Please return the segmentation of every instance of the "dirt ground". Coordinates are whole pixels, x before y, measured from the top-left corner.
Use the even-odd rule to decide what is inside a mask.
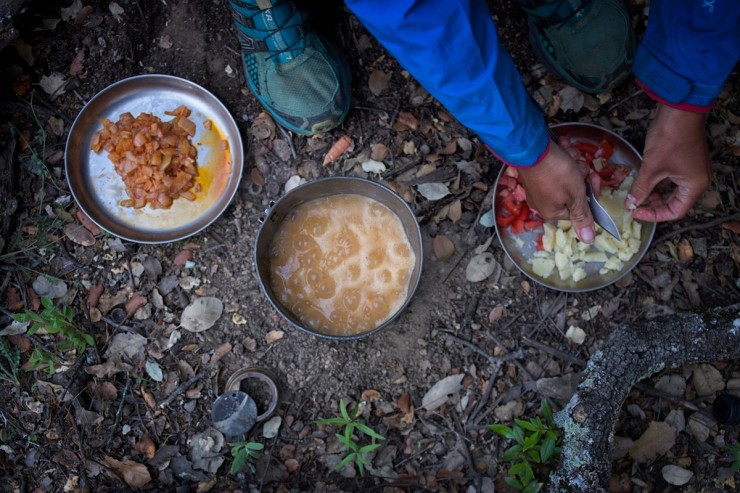
[[[349,61],[353,77],[351,113],[340,129],[312,138],[262,130],[259,105],[246,89],[236,37],[225,0],[147,2],[121,0],[68,5],[34,0],[14,21],[21,36],[2,52],[2,142],[18,142],[10,153],[18,200],[0,259],[4,327],[10,324],[9,313],[32,309],[34,280],[45,275],[68,289],[55,300],[74,309],[76,322],[94,337],[95,344],[83,354],[67,352],[55,376],[39,370],[20,372],[20,385],[0,381],[0,469],[3,491],[209,491],[475,491],[473,484],[483,484],[483,491],[505,491],[507,464],[497,459],[508,446],[484,425],[535,415],[545,395],[558,411],[572,395],[574,377],[617,325],[684,310],[698,310],[740,302],[740,245],[729,223],[737,221],[740,102],[736,75],[710,115],[708,131],[715,175],[711,190],[684,221],[658,226],[653,245],[637,269],[618,283],[595,292],[570,294],[549,290],[526,278],[509,262],[495,237],[487,249],[503,269],[480,283],[466,279],[467,263],[494,233],[478,221],[501,164],[398,66],[347,10],[338,5],[322,5],[321,24],[336,36]],[[175,75],[197,83],[219,98],[237,121],[246,149],[243,179],[233,202],[215,223],[189,239],[161,246],[121,242],[103,232],[86,244],[64,233],[65,224],[81,222],[64,176],[62,152],[72,122],[87,101],[110,84],[130,76],[157,73]],[[261,290],[251,258],[265,208],[284,193],[285,184],[294,174],[308,180],[339,175],[367,177],[393,185],[417,212],[424,239],[424,273],[412,302],[394,325],[364,340],[335,342],[296,330],[273,310]],[[672,445],[644,461],[623,454],[614,461],[613,491],[736,491],[725,448],[738,433],[717,425],[709,411],[715,394],[740,389],[738,362],[710,362],[653,376],[626,403],[616,424],[616,435],[636,442],[651,423],[679,413],[685,421]],[[549,122],[590,121],[615,129],[641,150],[652,104],[631,80],[601,98],[589,97],[576,112],[556,108],[552,96],[565,86],[545,74],[528,47],[525,15],[515,3],[507,1],[491,5],[501,36],[529,86],[550,113]],[[232,456],[211,422],[211,407],[236,369],[261,366],[276,374],[281,391],[279,432],[270,434],[259,422],[246,439],[265,444],[255,469],[229,475]],[[334,469],[344,455],[334,427],[317,425],[314,420],[339,416],[339,402],[364,403],[364,420],[387,439],[369,458],[364,477],[353,468]],[[116,334],[146,337],[146,356],[125,371],[109,373],[99,369]],[[197,334],[178,327],[184,309],[200,296],[220,299],[225,310],[213,327]],[[452,375],[465,375],[444,406],[430,412],[422,409],[423,398],[435,384]],[[376,144],[387,146],[389,173],[381,178],[361,169]],[[8,336],[26,363],[36,344],[55,345],[52,336]],[[454,193],[441,201],[426,200],[413,184],[446,181]],[[322,167],[323,155],[342,134],[352,137],[353,145],[337,162]],[[110,308],[93,322],[85,303],[97,285]],[[675,464],[694,474],[685,486],[671,485],[660,471]],[[438,235],[450,238],[456,250],[449,259],[437,261],[432,245]],[[118,299],[120,308],[138,295],[147,305],[116,321],[112,309]],[[40,82],[54,73],[62,74],[64,86],[51,96]],[[638,33],[645,23],[642,1],[629,4]],[[266,387],[252,384],[249,389],[261,410],[267,405]],[[571,325],[583,329],[586,340],[579,345],[564,336]],[[657,383],[668,375],[684,384],[678,394]],[[153,361],[163,374],[157,381],[143,360]],[[417,151],[404,154],[410,141]],[[388,81],[378,88],[378,73]],[[40,160],[47,174],[33,167]]]

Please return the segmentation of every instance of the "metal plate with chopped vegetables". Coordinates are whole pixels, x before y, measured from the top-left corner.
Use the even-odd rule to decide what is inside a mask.
[[[540,284],[559,291],[582,292],[603,288],[622,278],[640,262],[650,245],[656,228],[656,224],[626,219],[619,229],[627,229],[624,244],[619,243],[597,227],[597,246],[588,248],[568,238],[567,223],[543,225],[527,208],[523,189],[517,189],[511,175],[504,166],[497,179],[495,187],[494,213],[497,235],[506,254],[523,273]],[[629,214],[623,208],[618,188],[627,188],[642,159],[638,151],[620,135],[601,127],[585,123],[567,123],[553,126],[552,130],[558,138],[566,137],[579,148],[593,165],[592,171],[601,175],[595,179],[601,183],[606,195],[614,194],[612,205],[616,216]]]
[[[143,75],[122,80],[106,88],[90,100],[77,117],[70,131],[65,154],[67,179],[72,193],[80,208],[101,228],[123,239],[141,243],[164,243],[180,240],[201,231],[217,219],[229,204],[237,190],[243,167],[243,145],[236,123],[222,103],[212,94],[196,84],[181,78],[165,75]],[[197,149],[197,170],[196,187],[190,199],[176,198],[169,207],[155,209],[149,206],[137,208],[124,205],[128,198],[125,184],[105,151],[93,152],[91,146],[95,133],[103,127],[101,120],[105,118],[114,122],[126,111],[135,117],[142,113],[149,113],[166,122],[173,118],[166,114],[183,105],[191,111],[190,118],[196,127],[190,143]]]

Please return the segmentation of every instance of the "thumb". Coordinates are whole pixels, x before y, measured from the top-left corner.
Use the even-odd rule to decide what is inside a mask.
[[[594,221],[584,193],[581,197],[574,202],[569,209],[570,213],[570,218],[572,225],[581,241],[588,244],[593,243],[595,236],[595,230]]]
[[[631,210],[645,202],[653,190],[664,177],[657,173],[652,172],[650,166],[645,166],[643,161],[643,165],[639,170],[631,187],[625,203],[626,208]]]

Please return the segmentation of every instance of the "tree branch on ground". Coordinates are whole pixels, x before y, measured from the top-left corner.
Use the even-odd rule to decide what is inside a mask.
[[[663,316],[641,323],[620,326],[612,333],[603,346],[590,360],[585,370],[582,382],[566,407],[556,415],[556,422],[564,431],[561,465],[550,477],[551,483],[550,492],[590,492],[607,491],[611,470],[610,455],[613,447],[614,429],[621,407],[635,383],[660,371],[694,363],[722,361],[740,358],[740,304],[714,309],[701,314],[688,313]]]

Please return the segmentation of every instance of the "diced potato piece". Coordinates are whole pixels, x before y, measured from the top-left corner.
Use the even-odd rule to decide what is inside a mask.
[[[560,252],[556,252],[554,258],[556,266],[561,273],[568,268],[569,268],[570,264],[569,258],[564,254]]]
[[[604,268],[605,268],[609,270],[620,270],[623,266],[625,264],[615,257],[610,257],[604,264]]]
[[[543,226],[544,230],[543,239],[543,247],[544,251],[549,252],[553,252],[555,249],[555,242],[556,228],[552,224],[546,223]]]
[[[565,248],[566,244],[570,243],[569,238],[565,231],[561,229],[557,229],[555,233],[555,249],[561,251]]]
[[[546,278],[551,274],[555,267],[555,264],[553,260],[549,258],[535,258],[532,263],[533,272],[537,275],[541,277]]]
[[[571,221],[569,220],[560,220],[558,221],[557,222],[557,228],[563,231],[567,231],[571,229],[572,225]]]
[[[606,234],[600,234],[602,235],[597,235],[594,241],[594,245],[597,250],[608,253],[613,254],[617,253],[619,249],[617,245],[616,246],[616,241]]]
[[[641,237],[641,233],[642,225],[641,223],[637,221],[633,221],[632,226],[632,235],[633,237],[638,239]]]
[[[514,243],[515,243],[517,248],[522,249],[524,246],[524,241],[520,238],[517,236],[513,236]]]
[[[607,262],[607,255],[603,252],[587,252],[581,256],[582,260],[586,262]]]
[[[582,267],[576,267],[573,271],[572,278],[574,282],[578,282],[586,277],[586,273],[584,268]]]
[[[559,273],[560,279],[564,281],[570,279],[573,273],[573,269],[571,265],[569,264],[564,268],[559,270]]]
[[[631,238],[628,242],[630,252],[634,254],[638,252],[639,251],[641,246],[641,242],[639,236],[635,238]]]

